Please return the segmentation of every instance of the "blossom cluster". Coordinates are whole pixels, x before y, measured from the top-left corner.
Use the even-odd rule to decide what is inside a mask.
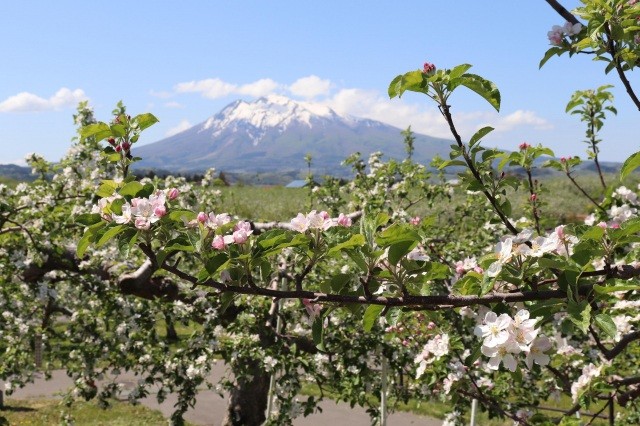
[[[337,225],[345,227],[349,227],[353,224],[351,218],[341,213],[337,218],[331,218],[329,214],[325,211],[318,212],[315,209],[307,214],[298,213],[298,215],[290,221],[291,227],[298,232],[303,233],[310,229],[325,230]]]
[[[227,248],[229,244],[243,244],[247,241],[249,236],[253,233],[250,222],[245,221],[239,221],[234,227],[231,235],[216,235],[213,239],[211,244],[212,248],[218,250],[222,250]]]
[[[167,212],[167,205],[166,207],[167,196],[171,201],[179,196],[178,192],[174,187],[166,192],[161,189],[147,198],[133,198],[130,203],[126,201],[122,206],[122,214],[118,215],[112,212],[112,219],[119,224],[126,224],[133,221],[135,227],[142,230],[146,230],[150,229],[151,225],[161,219]]]
[[[572,384],[571,388],[571,392],[573,403],[577,402],[579,396],[583,391],[584,389],[588,387],[593,379],[600,376],[601,372],[602,366],[597,366],[590,364],[583,367],[582,373],[578,380]]]
[[[449,338],[448,334],[444,333],[435,336],[426,343],[422,351],[414,360],[414,362],[419,364],[416,374],[416,379],[420,378],[424,373],[428,365],[438,360],[449,353]]]
[[[566,233],[563,226],[559,226],[547,236],[540,236],[533,238],[533,230],[527,229],[514,236],[503,237],[500,242],[496,245],[495,252],[497,256],[496,261],[491,264],[487,270],[488,277],[495,277],[501,272],[503,265],[510,263],[516,256],[540,258],[547,253],[555,253],[561,255],[570,254],[572,248],[579,240],[575,237]]]
[[[554,25],[547,35],[549,40],[551,44],[556,46],[560,46],[564,40],[564,37],[567,36],[571,37],[579,34],[582,29],[582,25],[579,23],[574,24],[567,22],[562,26]]]
[[[484,339],[481,349],[482,353],[489,358],[488,367],[493,370],[497,370],[501,362],[509,370],[513,372],[517,367],[517,360],[515,356],[521,353],[526,353],[525,363],[529,369],[535,363],[541,365],[547,365],[551,359],[545,352],[551,348],[551,341],[545,336],[538,336],[539,328],[535,327],[537,320],[529,318],[530,314],[527,310],[521,309],[513,318],[507,314],[498,315],[491,311],[486,314],[483,323],[475,327],[474,334]]]

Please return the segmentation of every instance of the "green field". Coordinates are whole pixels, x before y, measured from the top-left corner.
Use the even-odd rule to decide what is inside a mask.
[[[308,188],[285,188],[281,186],[232,186],[221,188],[222,196],[221,206],[223,211],[242,218],[255,221],[288,220],[296,216],[297,212],[308,212],[311,208]],[[545,226],[551,227],[561,223],[580,221],[595,208],[565,176],[540,178],[540,182],[543,189],[538,198],[545,203],[541,210]],[[454,206],[466,196],[466,192],[457,188],[452,201],[444,200],[431,208],[424,203],[418,203],[409,210],[411,214],[423,217],[432,215],[439,216],[448,215]],[[594,199],[600,199],[602,194],[596,174],[589,174],[575,178]],[[510,195],[513,205],[513,218],[520,218],[528,206],[528,193],[522,188],[516,193]],[[630,188],[636,188],[638,179],[634,177],[624,182]],[[617,181],[616,175],[610,175],[605,178],[610,185]],[[315,204],[313,208],[324,208]]]
[[[7,419],[6,425],[35,426],[47,426],[59,424],[63,424],[62,419],[63,413],[71,415],[76,426],[143,426],[166,425],[167,421],[160,411],[150,409],[141,405],[132,405],[125,402],[111,401],[111,406],[106,410],[99,407],[93,402],[78,402],[69,407],[65,407],[60,400],[46,400],[40,399],[14,400],[8,399],[5,404],[4,408],[0,409],[0,425],[2,425],[2,415]]]

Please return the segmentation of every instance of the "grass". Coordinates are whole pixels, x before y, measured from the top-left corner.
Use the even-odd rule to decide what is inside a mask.
[[[68,413],[73,417],[75,426],[143,426],[166,425],[167,421],[160,411],[151,409],[141,405],[132,405],[124,402],[112,401],[111,406],[106,410],[99,407],[93,402],[78,402],[69,407],[62,405],[60,400],[39,399],[14,400],[10,399],[5,402],[5,407],[0,410],[0,425],[43,426],[62,424],[62,413]],[[6,420],[3,424],[3,415]]]
[[[0,176],[0,184],[2,184],[6,185],[11,188],[15,188],[15,187],[19,182],[19,181],[8,177],[2,176]]]
[[[309,190],[305,188],[286,188],[279,186],[260,187],[256,186],[233,186],[221,188],[222,194],[221,210],[245,219],[257,221],[270,221],[274,220],[287,221],[296,216],[298,212],[305,212],[311,210],[309,203]],[[544,227],[552,227],[560,223],[580,221],[595,208],[566,177],[561,176],[539,178],[544,191],[539,194],[539,200],[546,204],[541,209]],[[451,202],[439,203],[434,208],[430,208],[423,203],[419,203],[411,208],[410,213],[421,216],[439,215],[447,215],[457,203],[461,202],[466,195],[465,191],[457,190]],[[529,209],[527,189],[523,187],[517,193],[511,192],[509,197],[513,205],[512,218],[519,218]],[[596,174],[585,174],[575,177],[582,187],[597,200],[603,192]],[[607,184],[613,184],[618,178],[614,175],[606,175]],[[629,187],[635,188],[637,178],[623,182]]]
[[[390,400],[388,405],[389,409],[395,412],[402,411],[439,419],[444,419],[451,410],[451,406],[447,403],[436,400],[426,401],[420,401],[411,399],[406,403]],[[480,411],[480,406],[478,405],[478,412],[476,416],[476,424],[487,426],[509,426],[513,424],[513,420],[490,419],[487,413]],[[543,404],[544,408],[562,409],[566,410],[573,406],[569,397],[563,395],[559,401],[548,401]],[[319,397],[321,393],[316,383],[307,383],[302,386],[301,394],[311,396]],[[590,423],[595,426],[604,426],[609,424],[607,420],[597,419]],[[369,394],[368,399],[370,404],[379,404],[379,400],[377,396]],[[324,393],[325,397],[336,400],[338,395],[324,389]],[[598,411],[603,405],[594,406],[590,407],[589,412],[592,414]],[[561,414],[545,410],[540,410],[546,414],[558,416]],[[592,418],[582,411],[582,417],[587,422]],[[470,418],[468,413],[464,416],[465,420],[465,424],[469,423]],[[606,411],[603,415],[607,415]]]

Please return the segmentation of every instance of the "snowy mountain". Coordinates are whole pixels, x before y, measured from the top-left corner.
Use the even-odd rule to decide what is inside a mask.
[[[341,169],[340,162],[355,151],[367,156],[373,151],[382,151],[387,158],[403,159],[405,155],[400,129],[372,120],[340,115],[327,106],[291,100],[282,96],[271,95],[252,102],[238,101],[232,103],[207,120],[180,133],[151,144],[134,148],[133,154],[143,158],[137,167],[160,168],[175,171],[188,171],[201,170],[211,167],[225,171],[256,172],[270,172],[305,168],[304,156],[308,153],[312,155],[314,168],[320,173],[332,174]],[[451,141],[416,134],[414,159],[427,163],[436,154],[446,157]]]

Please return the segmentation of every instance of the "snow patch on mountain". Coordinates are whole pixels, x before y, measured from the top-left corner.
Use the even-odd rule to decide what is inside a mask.
[[[287,130],[292,125],[304,125],[311,129],[315,123],[330,121],[337,121],[349,125],[353,125],[361,120],[352,117],[339,115],[328,106],[311,103],[294,101],[281,95],[270,95],[251,102],[239,100],[229,105],[220,112],[206,121],[200,128],[199,132],[210,131],[213,139],[225,132],[244,132],[251,138],[254,145],[258,144],[269,130],[276,129],[281,133]]]

